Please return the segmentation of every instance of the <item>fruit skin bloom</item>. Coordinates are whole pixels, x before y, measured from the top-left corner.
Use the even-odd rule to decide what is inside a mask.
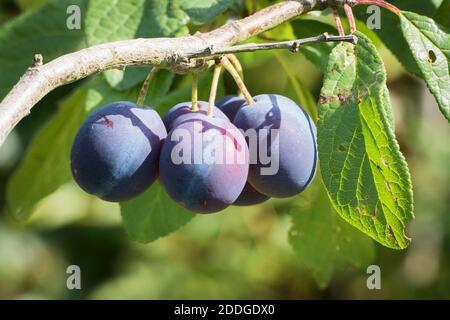
[[[74,179],[83,190],[104,200],[116,202],[130,199],[145,191],[157,178],[160,149],[167,133],[163,123],[157,112],[150,108],[140,107],[130,102],[117,102],[105,106],[96,111],[88,117],[79,130],[72,147],[71,156],[71,168]]]
[[[241,193],[247,181],[249,162],[248,150],[246,142],[240,131],[229,121],[202,115],[194,117],[188,117],[169,132],[162,149],[160,159],[160,181],[169,196],[176,202],[188,210],[199,213],[211,213],[220,211],[234,203]]]
[[[257,154],[257,159],[251,158],[251,162],[249,174],[249,182],[256,190],[270,197],[281,198],[291,197],[300,193],[310,184],[315,175],[317,164],[317,133],[315,124],[306,112],[291,99],[277,95],[267,94],[254,97],[256,103],[251,105],[245,104],[238,112],[233,122],[237,127],[244,130],[255,130],[259,132],[257,146],[267,145],[267,152],[274,161],[278,161],[278,170],[274,172],[267,172],[268,165],[261,162],[261,153],[252,152],[252,147],[250,146],[251,155]]]
[[[232,121],[233,121],[237,113],[242,106],[246,103],[245,99],[242,98],[235,95],[227,95],[220,100],[216,103],[217,107],[218,108]]]
[[[170,109],[165,114],[162,119],[165,125],[168,132],[177,124],[177,119],[182,116],[187,115],[206,115],[208,108],[208,102],[202,101],[198,101],[198,105],[199,109],[198,111],[191,111],[192,102],[188,102],[183,102],[176,105]],[[229,121],[228,117],[217,107],[213,107],[214,117]]]

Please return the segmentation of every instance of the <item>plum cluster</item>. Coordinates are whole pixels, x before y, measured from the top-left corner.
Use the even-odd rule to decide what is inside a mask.
[[[317,161],[316,128],[308,114],[291,99],[278,95],[267,94],[254,97],[255,103],[249,104],[239,96],[226,96],[214,106],[212,115],[208,114],[208,103],[199,100],[197,110],[193,111],[191,102],[180,103],[172,108],[161,118],[155,110],[128,102],[117,102],[105,106],[90,115],[78,131],[71,152],[71,168],[74,179],[82,189],[107,201],[126,201],[142,193],[158,178],[168,195],[176,202],[187,209],[199,213],[210,213],[220,211],[231,205],[245,206],[262,203],[272,197],[277,198],[291,197],[300,193],[310,184],[315,174]]]

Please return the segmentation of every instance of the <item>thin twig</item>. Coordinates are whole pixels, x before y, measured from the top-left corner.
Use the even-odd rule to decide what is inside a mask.
[[[207,115],[209,116],[213,116],[213,111],[215,103],[220,76],[221,70],[222,70],[222,66],[218,63],[217,63],[214,68],[213,78],[212,78],[210,94],[209,98],[209,102]]]
[[[356,0],[355,3],[355,5],[369,4],[380,6],[385,8],[389,10],[398,15],[402,14],[401,13],[401,10],[395,6],[389,3],[382,0]]]
[[[356,43],[356,38],[352,35],[336,36],[325,33],[315,37],[286,41],[267,43],[251,43],[233,46],[226,48],[215,49],[214,47],[210,47],[204,50],[188,54],[187,58],[191,59],[205,57],[214,57],[233,53],[246,52],[252,52],[264,50],[283,49],[287,49],[293,52],[297,52],[301,45],[312,43],[327,42],[345,42]]]
[[[345,32],[343,27],[342,22],[339,15],[337,8],[333,8],[333,14],[335,22],[338,32],[340,36],[345,36]]]
[[[344,3],[344,10],[348,20],[350,28],[350,33],[352,34],[356,32],[356,24],[355,20],[351,6],[346,3]]]
[[[226,56],[223,56],[220,60],[220,64],[228,71],[235,81],[236,84],[244,95],[244,97],[248,104],[254,104],[255,102],[253,98],[249,92],[240,76]]]
[[[147,76],[142,86],[138,96],[137,105],[142,106],[144,106],[145,102],[149,89],[150,85],[153,81],[156,75],[159,70],[159,68],[152,68],[152,69]]]

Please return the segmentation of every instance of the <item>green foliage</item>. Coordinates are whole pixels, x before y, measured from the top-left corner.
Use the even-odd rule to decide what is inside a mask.
[[[210,21],[218,15],[227,9],[231,7],[237,3],[237,0],[179,0],[174,3],[178,3],[183,11],[187,14],[193,24],[197,24],[199,25],[204,24]]]
[[[325,190],[317,179],[314,185],[311,186],[312,199],[310,205],[304,208],[292,209],[291,213],[292,221],[292,226],[289,232],[289,242],[302,263],[304,265],[311,270],[315,279],[320,287],[325,288],[334,272],[348,263],[360,268],[369,265],[374,258],[375,252],[372,240],[356,230],[343,220],[339,218],[330,203]]]
[[[337,34],[336,28],[326,23],[314,20],[299,19],[291,22],[296,38],[301,38],[317,36],[319,34],[327,33],[332,34]],[[335,46],[335,44],[327,42],[329,43],[320,43],[307,46],[300,47],[300,52],[317,67],[323,72],[326,70],[328,62],[328,58],[332,50]]]
[[[43,6],[49,2],[49,0],[16,0],[17,5],[23,10],[28,10],[37,9]]]
[[[31,64],[32,63],[34,54],[39,53],[43,55],[45,62],[67,53],[78,49],[85,45],[85,39],[83,30],[70,30],[66,28],[66,21],[67,17],[66,10],[69,5],[74,4],[80,6],[81,10],[81,15],[85,13],[87,0],[61,0],[51,2],[40,9],[27,12],[23,14],[2,26],[0,30],[0,63],[1,67],[0,88],[0,97],[3,97],[12,87]]]
[[[392,112],[386,93],[386,76],[384,66],[375,48],[363,34],[357,33],[359,41],[357,45],[339,44],[331,55],[321,94],[320,103],[318,133],[319,155],[324,184],[336,209],[345,220],[387,247],[401,249],[408,246],[409,240],[405,234],[405,225],[413,216],[412,189],[407,165],[397,143],[387,114]]]
[[[136,198],[120,204],[123,224],[130,238],[141,243],[147,243],[153,241],[174,231],[184,225],[194,217],[194,214],[186,210],[171,200],[159,183],[154,183],[149,190]]]
[[[286,57],[282,53],[278,52],[273,52],[276,58],[280,64],[283,70],[288,76],[289,84],[292,89],[293,93],[290,97],[295,101],[297,101],[300,105],[304,107],[315,121],[317,120],[317,112],[316,103],[310,91],[305,86],[297,76],[292,71]]]
[[[155,1],[145,0],[122,0],[116,1],[104,0],[90,1],[86,19],[87,44],[92,45],[119,40],[139,38],[173,37],[187,34],[188,30],[186,26],[189,22],[200,24],[206,23],[232,5],[235,0],[213,0],[203,1],[181,0],[172,1],[168,0]],[[148,71],[141,67],[133,67],[126,70],[109,70],[104,73],[105,78],[110,85],[119,90],[126,90],[143,81]]]
[[[75,135],[85,116],[85,111],[84,107],[86,96],[86,90],[82,89],[74,94],[63,103],[57,115],[45,126],[35,136],[20,166],[16,170],[10,179],[7,190],[7,201],[10,212],[15,219],[20,220],[24,220],[28,218],[37,203],[42,199],[55,191],[71,177],[69,161],[70,150]]]
[[[423,77],[428,87],[434,96],[444,116],[450,121],[450,76],[449,72],[450,46],[450,38],[449,34],[441,30],[437,24],[430,18],[410,12],[403,12],[400,18],[403,33],[409,45],[411,51]]]
[[[450,28],[450,21],[449,17],[450,7],[450,0],[444,0],[441,5],[435,13],[433,17],[433,18],[437,23],[442,25],[447,28]]]
[[[401,31],[400,21],[399,21],[398,16],[388,10],[382,9],[383,10],[381,18],[381,29],[375,31],[379,37],[387,47],[397,58],[407,71],[415,75],[420,75],[420,71],[409,49],[407,41]],[[424,15],[432,15],[437,8],[441,0],[423,0],[419,1],[401,0],[394,0],[389,2],[401,9],[412,11]],[[364,21],[367,19],[366,8],[362,7],[355,10],[357,17]]]

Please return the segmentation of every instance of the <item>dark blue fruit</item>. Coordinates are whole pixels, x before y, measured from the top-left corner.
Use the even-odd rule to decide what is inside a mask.
[[[239,97],[235,95],[228,95],[219,100],[216,104],[217,108],[219,108],[232,122],[234,119],[236,114],[239,110],[246,102],[247,101],[243,98]]]
[[[79,130],[72,147],[71,156],[71,166],[73,177],[82,189],[107,201],[123,201],[134,197],[146,190],[156,179],[158,175],[158,167],[160,150],[167,133],[160,117],[153,109],[139,107],[131,102],[117,102],[102,107],[87,118]]]
[[[315,174],[317,161],[316,128],[311,118],[303,109],[290,99],[277,95],[259,95],[254,98],[256,103],[252,105],[245,104],[238,112],[234,120],[234,124],[245,131],[251,129],[257,133],[257,143],[252,145],[251,140],[246,136],[249,145],[251,161],[249,173],[249,181],[256,190],[268,196],[280,198],[293,196],[303,191],[311,182]],[[261,154],[269,156],[262,161]]]
[[[263,203],[269,199],[269,197],[259,192],[247,182],[242,192],[234,203],[234,205],[239,206],[249,206]]]
[[[195,112],[191,110],[192,102],[185,102],[177,104],[166,112],[162,119],[166,128],[167,132],[168,132],[174,127],[174,123],[178,117],[188,114],[201,114],[206,115],[208,108],[208,102],[198,101],[199,110]],[[219,109],[216,107],[213,108],[214,118],[220,118],[225,120],[230,121],[228,117]]]
[[[240,131],[229,121],[202,115],[190,118],[181,122],[170,131],[162,147],[160,159],[160,180],[165,190],[174,201],[189,210],[200,213],[211,213],[220,211],[234,203],[241,193],[246,183],[248,174],[248,150],[246,142]]]

